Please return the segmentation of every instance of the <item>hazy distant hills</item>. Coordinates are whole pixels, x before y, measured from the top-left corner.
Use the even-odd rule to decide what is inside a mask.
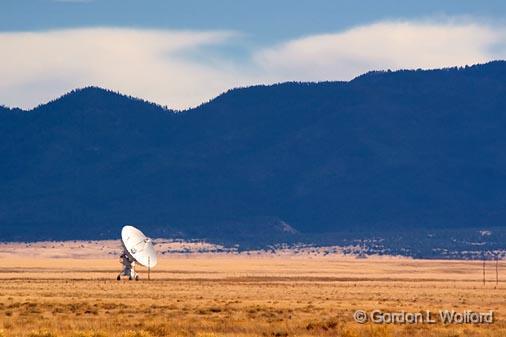
[[[506,62],[494,62],[473,67],[425,71],[371,72],[350,82],[294,83],[234,89],[197,108],[182,112],[174,112],[153,104],[97,88],[80,89],[30,111],[0,109],[0,240],[62,239],[116,237],[122,223],[138,224],[153,236],[211,237],[226,240],[283,240],[293,235],[357,231],[378,233],[400,229],[459,229],[484,226],[501,227],[506,226]]]

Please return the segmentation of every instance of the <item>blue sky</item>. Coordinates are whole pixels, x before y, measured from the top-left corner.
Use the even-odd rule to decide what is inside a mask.
[[[332,80],[348,80],[361,73],[373,69],[428,68],[481,62],[504,57],[506,49],[506,1],[326,1],[274,1],[227,1],[39,0],[1,0],[0,5],[0,75],[0,104],[28,108],[53,98],[73,88],[88,85],[99,85],[178,108],[196,105],[231,87],[291,80],[309,81]]]
[[[451,1],[437,0],[414,1],[410,0],[399,1],[363,0],[296,0],[258,0],[254,1],[228,0],[203,1],[189,0],[178,1],[160,0],[2,0],[0,15],[0,30],[5,31],[52,29],[66,27],[108,26],[208,30],[235,30],[243,32],[260,42],[273,42],[278,40],[312,34],[338,31],[350,27],[375,21],[404,18],[409,19],[437,16],[471,16],[486,19],[505,20],[506,2],[497,0],[482,1],[470,0],[455,0]]]

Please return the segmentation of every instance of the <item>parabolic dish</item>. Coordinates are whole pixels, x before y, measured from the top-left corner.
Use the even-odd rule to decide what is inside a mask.
[[[157,263],[157,256],[151,239],[147,238],[141,231],[136,228],[132,226],[124,226],[121,233],[122,243],[127,253],[130,254],[133,259],[143,266],[153,268]]]

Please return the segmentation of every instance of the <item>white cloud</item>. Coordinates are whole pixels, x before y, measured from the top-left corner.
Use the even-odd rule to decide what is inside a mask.
[[[217,54],[211,51],[224,45],[233,45],[242,35],[226,31],[179,31],[109,28],[89,28],[36,32],[18,32],[0,33],[0,104],[29,108],[53,98],[74,88],[90,85],[98,85],[176,108],[183,108],[199,104],[232,87],[289,80],[306,81],[333,80],[346,80],[372,69],[431,68],[478,63],[506,57],[506,27],[469,22],[394,22],[390,21],[360,26],[342,32],[309,36],[254,50],[239,63],[234,62],[234,55],[226,55],[226,49]]]
[[[348,80],[360,74],[371,70],[417,68],[433,68],[480,63],[505,56],[504,49],[506,45],[505,27],[495,27],[469,22],[458,23],[452,22],[441,23],[429,22],[381,22],[354,28],[340,33],[315,35],[293,40],[258,52],[253,59],[268,73],[274,74],[279,80]]]
[[[96,85],[116,90],[173,107],[180,108],[198,104],[232,86],[236,86],[239,78],[231,62],[203,61],[193,60],[189,55],[193,53],[205,53],[205,47],[226,43],[238,34],[231,32],[195,32],[98,28],[29,33],[0,33],[0,102],[12,106],[31,107],[77,87]]]

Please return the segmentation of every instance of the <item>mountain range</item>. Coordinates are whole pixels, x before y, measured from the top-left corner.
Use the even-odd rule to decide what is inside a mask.
[[[496,61],[485,64],[459,68],[370,72],[348,82],[286,83],[233,89],[198,107],[182,111],[174,111],[155,104],[96,87],[75,90],[29,111],[0,107],[0,240],[92,239],[117,237],[121,226],[127,223],[140,226],[152,236],[169,237],[206,238],[222,241],[284,241],[293,236],[347,233],[378,233],[412,230],[460,230],[485,226],[503,228],[506,223],[506,61]]]

